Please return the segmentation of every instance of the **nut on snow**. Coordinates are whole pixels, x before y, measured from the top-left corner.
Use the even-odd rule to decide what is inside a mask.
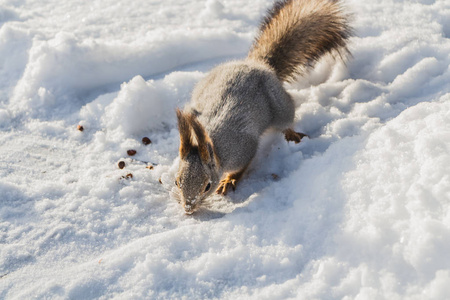
[[[151,140],[147,137],[143,137],[142,139],[142,143],[145,145],[151,144]]]
[[[136,150],[132,149],[128,150],[127,149],[127,153],[129,156],[133,156],[138,152]]]
[[[84,129],[85,128],[81,125],[77,125],[77,129],[82,132]]]
[[[118,166],[121,170],[122,169],[125,167],[125,162],[124,161],[120,161],[118,164]]]

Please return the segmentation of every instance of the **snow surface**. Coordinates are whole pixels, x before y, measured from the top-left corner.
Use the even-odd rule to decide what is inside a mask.
[[[226,197],[213,196],[210,206],[189,217],[171,195],[177,164],[178,135],[174,110],[187,102],[194,84],[219,62],[245,57],[264,11],[273,3],[269,0],[240,1],[236,0],[95,1],[1,0],[0,13],[0,299],[176,299],[447,299],[450,291],[450,1],[446,0],[415,0],[346,1],[356,32],[350,46],[353,55],[346,64],[328,57],[321,61],[309,76],[287,86],[297,104],[295,128],[312,136],[298,145],[287,144],[279,133],[268,133],[262,140],[260,151],[236,192]],[[146,135],[153,141],[145,147],[140,140]],[[127,149],[137,149],[136,157],[127,157]],[[121,159],[127,163],[123,171],[116,166]],[[77,131],[77,124],[84,125],[84,132]],[[133,178],[122,178],[132,172]]]

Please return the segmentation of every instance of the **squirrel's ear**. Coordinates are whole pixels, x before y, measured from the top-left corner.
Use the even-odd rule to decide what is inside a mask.
[[[197,119],[194,115],[190,115],[190,123],[195,134],[198,146],[198,149],[201,160],[205,163],[209,163],[211,160],[211,156],[210,152],[208,148],[208,143],[210,144],[212,143],[208,135],[203,126]]]
[[[188,119],[191,117],[180,110],[178,108],[176,111],[178,122],[178,127],[180,135],[180,147],[179,151],[180,153],[180,157],[183,159],[187,157],[192,148],[192,141],[191,128]]]

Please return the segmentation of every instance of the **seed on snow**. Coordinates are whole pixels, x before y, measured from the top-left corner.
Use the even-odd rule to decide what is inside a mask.
[[[151,144],[151,140],[147,137],[143,137],[145,138],[142,138],[142,143],[145,145]]]

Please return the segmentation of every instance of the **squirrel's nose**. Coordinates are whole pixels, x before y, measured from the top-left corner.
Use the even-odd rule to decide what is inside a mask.
[[[188,214],[192,214],[194,212],[191,205],[185,205],[185,213]]]

